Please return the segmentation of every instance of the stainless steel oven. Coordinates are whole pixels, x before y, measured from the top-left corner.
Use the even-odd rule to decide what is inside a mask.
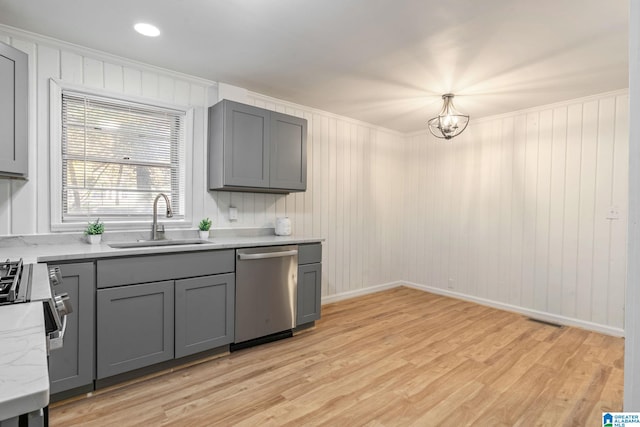
[[[0,305],[13,304],[28,302],[42,302],[48,345],[48,349],[53,350],[62,346],[64,333],[66,328],[66,315],[73,311],[67,293],[56,292],[55,286],[62,283],[62,277],[59,268],[49,267],[45,264],[25,264],[22,259],[15,261],[8,260],[0,263]]]
[[[61,271],[57,268],[51,268],[44,264],[25,264],[22,259],[15,261],[8,260],[0,263],[0,305],[42,302],[47,346],[47,353],[62,347],[68,314],[72,312],[72,307],[67,293],[56,292],[56,286],[62,283]],[[46,407],[41,410],[19,416],[19,425],[48,425],[48,408]]]

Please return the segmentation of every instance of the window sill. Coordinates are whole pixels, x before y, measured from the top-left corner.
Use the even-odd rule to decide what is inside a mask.
[[[112,231],[142,231],[151,230],[152,226],[152,219],[137,221],[112,221],[100,219],[105,225],[105,232]],[[88,218],[83,221],[51,224],[51,232],[81,232],[85,230],[88,223],[95,220],[95,218]],[[195,226],[190,219],[178,220],[169,220],[159,217],[158,224],[163,224],[168,229],[189,229]]]

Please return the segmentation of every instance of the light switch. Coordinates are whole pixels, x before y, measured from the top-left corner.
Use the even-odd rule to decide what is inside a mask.
[[[238,209],[235,207],[229,207],[229,220],[232,221],[237,221],[238,219]]]
[[[606,219],[613,220],[618,220],[620,216],[619,209],[617,206],[610,206],[607,213]]]

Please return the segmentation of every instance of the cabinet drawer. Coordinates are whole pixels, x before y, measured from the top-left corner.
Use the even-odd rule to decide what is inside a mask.
[[[235,267],[234,250],[179,253],[101,260],[97,261],[97,287],[100,288],[157,281],[192,277],[234,272]]]
[[[322,245],[319,243],[315,244],[309,244],[299,245],[298,252],[298,264],[300,265],[314,263],[320,263],[322,260]]]

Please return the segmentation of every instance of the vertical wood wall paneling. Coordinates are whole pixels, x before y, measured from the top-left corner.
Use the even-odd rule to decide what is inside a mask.
[[[96,88],[104,88],[104,73],[103,62],[92,58],[87,57],[83,57],[83,85],[90,86]]]
[[[35,186],[33,194],[37,197],[37,209],[33,209],[35,217],[28,216],[37,226],[37,230],[31,231],[40,233],[48,232],[50,228],[50,178],[49,174],[50,144],[50,122],[49,109],[50,101],[49,96],[50,78],[60,78],[62,68],[60,51],[49,47],[34,45],[34,53],[37,49],[37,55],[29,56],[35,59],[36,64],[31,63],[30,66],[35,65],[30,72],[30,82],[36,82],[35,86],[30,84],[29,107],[30,114],[29,135],[30,162],[29,169],[30,180]],[[34,157],[37,157],[35,168],[32,162]],[[36,116],[36,120],[30,119]]]
[[[192,198],[191,202],[194,215],[193,221],[195,226],[197,226],[201,218],[209,217],[217,224],[216,218],[212,216],[212,211],[207,209],[206,199],[209,198],[208,188],[207,165],[207,131],[208,127],[207,118],[207,87],[200,85],[190,84],[185,88],[180,90],[180,94],[184,90],[188,90],[188,96],[185,94],[188,99],[188,104],[194,108],[193,121],[193,143],[191,160],[191,164],[187,166],[187,170],[192,170],[192,174],[187,174],[187,180],[191,180],[192,190]],[[182,95],[177,97],[177,101],[182,102]],[[180,81],[177,81],[176,87],[180,88]]]
[[[316,115],[315,123],[320,125],[321,139],[320,147],[321,154],[320,169],[316,169],[316,175],[320,176],[320,180],[322,184],[320,206],[320,225],[320,235],[329,238],[329,118],[325,116],[318,118]],[[328,275],[329,261],[328,240],[323,244],[322,259],[323,268],[322,281],[322,297],[329,295],[329,288]]]
[[[615,98],[610,97],[599,100],[597,127],[597,150],[596,154],[597,164],[595,175],[594,231],[593,260],[592,296],[590,313],[592,321],[599,324],[607,324],[607,316],[610,262],[602,262],[598,260],[608,260],[610,253],[611,220],[607,219],[612,194],[613,170],[615,111]]]
[[[407,281],[453,291],[470,296],[619,329],[623,327],[625,267],[627,188],[625,182],[628,172],[624,162],[628,154],[627,115],[627,96],[623,94],[605,94],[583,100],[479,121],[449,144],[442,144],[427,134],[408,137],[405,158],[407,179],[418,181],[406,187],[405,211],[416,210],[422,215],[410,215],[404,236],[410,255],[404,263]],[[607,219],[611,207],[618,207],[620,219]],[[425,164],[429,170],[420,171]]]
[[[578,318],[589,319],[591,313],[593,270],[595,211],[595,193],[597,162],[597,147],[598,141],[597,137],[598,125],[598,101],[590,101],[584,104],[583,115],[582,151],[580,175],[580,187],[578,251],[578,267],[576,313]]]
[[[194,222],[207,215],[214,220],[214,227],[273,227],[276,216],[291,216],[296,232],[324,237],[323,296],[335,295],[401,279],[501,302],[622,328],[626,269],[626,235],[628,131],[627,95],[609,95],[472,123],[464,134],[450,142],[435,139],[426,133],[406,137],[347,119],[255,95],[249,97],[257,105],[308,119],[308,192],[299,194],[281,195],[206,192],[206,113],[208,88],[157,70],[105,61],[72,51],[0,34],[2,39],[30,53],[32,99],[30,133],[30,181],[0,181],[0,233],[7,235],[49,232],[48,191],[48,79],[52,77],[97,88],[195,106],[192,174]],[[228,206],[239,207],[240,221],[228,222]],[[605,219],[612,205],[620,211],[620,219]]]
[[[565,196],[563,238],[563,268],[562,286],[563,290],[562,297],[562,313],[570,317],[576,317],[577,309],[578,266],[579,223],[581,154],[582,144],[582,104],[568,106],[568,113],[565,182]]]
[[[124,91],[124,87],[123,68],[122,66],[108,63],[104,63],[104,89],[111,92],[120,93]]]
[[[535,238],[536,245],[535,247],[533,293],[533,307],[538,310],[545,311],[547,306],[549,263],[550,221],[551,189],[551,173],[553,165],[552,151],[553,133],[553,110],[545,110],[540,113],[539,118],[538,141],[538,158],[536,175],[537,179],[537,189],[536,198],[537,204]]]
[[[500,301],[510,301],[510,292],[509,294],[511,273],[511,249],[512,241],[511,237],[512,223],[512,196],[514,169],[514,146],[513,142],[514,138],[514,122],[513,118],[500,119],[500,137],[501,141],[500,148],[500,201],[499,214],[500,234],[498,239],[499,245],[499,249],[498,253],[499,263],[498,278],[496,282],[497,289],[495,293],[495,300]]]
[[[620,219],[611,221],[611,238],[609,260],[610,269],[609,278],[609,289],[607,313],[608,317],[607,324],[623,327],[624,323],[624,307],[625,291],[627,283],[627,266],[628,223],[629,166],[629,96],[617,96],[616,101],[616,109],[614,133],[613,177],[611,193],[611,206],[617,208]]]
[[[525,200],[525,168],[526,152],[525,148],[526,140],[526,119],[524,115],[515,116],[514,127],[514,141],[513,139],[514,150],[513,157],[512,196],[511,249],[510,275],[508,285],[510,292],[508,302],[513,305],[520,306],[522,302],[523,253]]]
[[[548,312],[555,314],[562,314],[563,254],[564,245],[563,232],[565,205],[565,174],[567,163],[567,107],[553,109],[552,123],[551,164],[549,205],[549,240],[547,297],[546,305]]]
[[[168,75],[159,77],[156,73],[141,70],[87,56],[36,41],[0,35],[4,40],[12,42],[14,46],[29,54],[29,181],[4,180],[0,184],[0,235],[44,233],[50,232],[50,214],[49,165],[50,159],[49,144],[49,79],[54,78],[71,83],[80,84],[116,93],[125,93],[129,95],[150,95],[161,93],[164,97],[155,99],[200,107],[199,114],[203,115],[204,95],[205,91],[204,86],[194,85]],[[197,126],[194,130],[194,145],[201,151],[203,147],[203,130],[198,131]],[[194,116],[195,123],[203,124],[203,117]],[[194,173],[203,174],[203,166],[194,169]],[[194,191],[202,191],[201,188],[194,187]],[[201,202],[198,212],[203,212]],[[143,73],[146,87],[143,88]],[[197,95],[190,101],[193,94]]]

